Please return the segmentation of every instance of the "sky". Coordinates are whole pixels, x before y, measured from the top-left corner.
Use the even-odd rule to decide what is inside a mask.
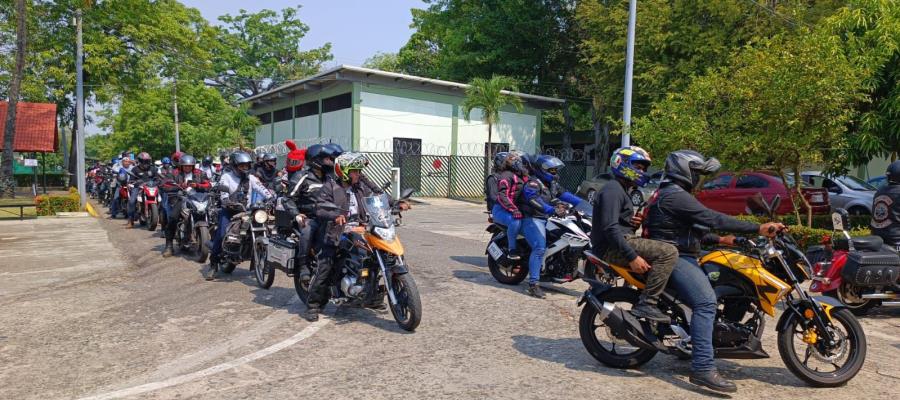
[[[181,0],[183,4],[199,9],[204,17],[212,23],[219,23],[218,17],[225,14],[237,15],[242,8],[252,13],[263,9],[279,10],[300,5],[299,19],[309,26],[310,30],[300,44],[301,50],[318,47],[328,42],[332,42],[332,53],[334,58],[327,66],[340,64],[361,65],[365,60],[378,52],[396,52],[404,45],[413,32],[409,27],[412,20],[410,9],[426,7],[422,0],[260,0],[253,1],[238,0]]]

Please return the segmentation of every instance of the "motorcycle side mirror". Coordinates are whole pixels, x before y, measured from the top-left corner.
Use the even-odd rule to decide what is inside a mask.
[[[780,205],[781,199],[780,195],[776,194],[772,201],[771,205],[769,207],[770,212],[770,216],[774,217],[774,215],[778,209]]]
[[[837,208],[832,215],[832,222],[834,231],[844,231],[849,229],[849,214],[847,210],[842,208]]]
[[[400,198],[403,199],[409,198],[415,191],[415,189],[411,188],[407,188],[402,191]]]
[[[756,194],[752,196],[747,199],[747,210],[752,214],[758,216],[771,216],[771,209],[768,203],[766,202],[761,193],[757,192]]]

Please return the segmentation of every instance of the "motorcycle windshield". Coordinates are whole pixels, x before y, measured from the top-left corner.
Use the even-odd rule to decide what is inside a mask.
[[[584,218],[592,218],[592,216],[593,208],[591,203],[587,201],[583,201],[574,207],[577,211],[581,212]]]
[[[391,212],[390,199],[386,194],[365,197],[363,201],[368,221],[368,223],[376,227],[387,228],[393,226],[393,220]]]
[[[192,191],[189,197],[192,201],[197,202],[206,202],[209,193],[205,192]]]

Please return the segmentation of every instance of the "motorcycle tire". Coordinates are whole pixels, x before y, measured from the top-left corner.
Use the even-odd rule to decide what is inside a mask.
[[[317,268],[316,262],[314,256],[310,256],[306,265],[296,265],[293,275],[293,279],[295,290],[299,298],[304,304],[308,306],[309,287],[310,281]],[[302,274],[303,270],[307,272],[306,274]]]
[[[512,266],[503,265],[498,262],[488,255],[488,265],[491,275],[500,283],[508,285],[517,285],[524,281],[528,277],[527,257],[524,256]]]
[[[159,222],[159,212],[158,205],[155,203],[149,205],[149,210],[147,224],[147,229],[152,232],[156,230]]]
[[[784,327],[778,334],[778,349],[781,357],[786,366],[793,374],[813,387],[835,387],[844,385],[856,375],[863,366],[866,356],[867,342],[863,329],[857,319],[849,309],[841,308],[831,310],[831,317],[834,324],[842,326],[846,331],[847,336],[842,340],[847,340],[849,348],[846,363],[835,371],[829,372],[821,372],[815,369],[811,369],[804,362],[810,359],[809,354],[803,357],[807,360],[802,360],[794,349],[795,335],[804,333],[797,330],[803,317],[792,312],[786,312],[782,315],[782,319],[788,318],[788,321],[779,321],[778,325]]]
[[[267,254],[266,245],[259,243],[255,243],[253,249],[251,259],[251,270],[253,270],[259,287],[265,289],[270,288],[274,280],[274,269],[266,263]]]
[[[195,238],[196,246],[195,257],[195,261],[199,263],[204,263],[207,259],[209,255],[209,250],[208,243],[210,239],[210,235],[208,229],[202,226],[195,228]]]
[[[641,366],[648,362],[656,355],[657,351],[638,348],[628,353],[617,353],[615,342],[608,350],[597,337],[598,330],[606,325],[597,325],[598,311],[588,303],[583,306],[579,320],[579,332],[583,344],[591,355],[606,366],[622,369],[633,369]],[[600,302],[621,303],[628,303],[634,305],[639,302],[639,292],[629,288],[613,288],[597,297]],[[628,344],[629,347],[635,347]]]
[[[847,296],[840,292],[848,289],[844,287],[845,283],[842,283],[838,289],[827,292],[823,295],[837,299],[839,301],[856,316],[863,316],[868,314],[872,309],[878,305],[878,301],[873,299],[867,299],[861,302],[851,302],[847,300]]]
[[[230,274],[235,270],[236,266],[236,263],[226,261],[221,263],[219,271],[226,274]]]
[[[406,331],[413,332],[417,328],[421,321],[422,313],[422,306],[420,296],[415,282],[412,276],[408,273],[396,274],[392,277],[391,286],[394,292],[397,304],[392,304],[388,301],[391,312],[399,326]]]

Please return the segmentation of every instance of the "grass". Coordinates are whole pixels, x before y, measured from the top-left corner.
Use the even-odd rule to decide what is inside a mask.
[[[24,204],[33,204],[34,200],[30,194],[26,196],[20,195],[13,199],[4,198],[0,198],[0,206]],[[19,208],[5,207],[0,207],[0,220],[4,220],[19,219]],[[25,217],[36,217],[36,210],[34,206],[29,207],[24,207],[23,212]]]

